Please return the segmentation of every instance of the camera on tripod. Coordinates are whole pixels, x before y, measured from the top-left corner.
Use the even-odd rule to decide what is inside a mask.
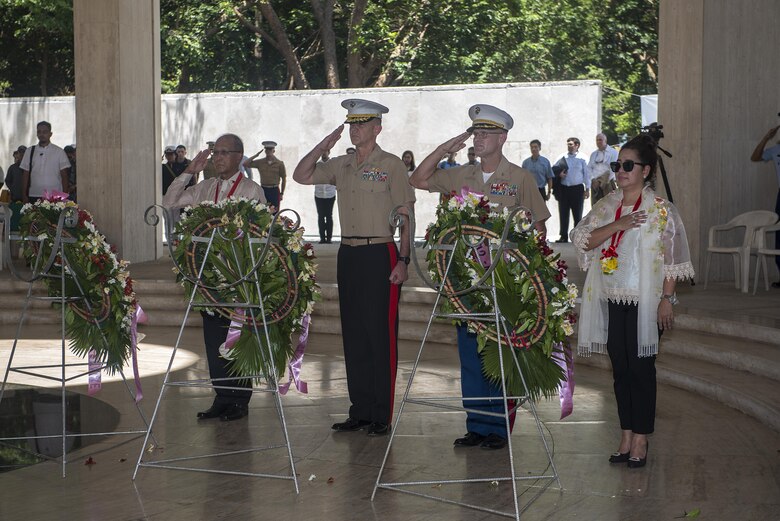
[[[649,135],[657,144],[664,136],[663,130],[663,125],[659,125],[657,122],[653,122],[653,123],[641,128],[640,132]]]

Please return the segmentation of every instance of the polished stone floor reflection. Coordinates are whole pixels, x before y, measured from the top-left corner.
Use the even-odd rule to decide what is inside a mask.
[[[51,438],[47,436],[62,435],[62,394],[57,390],[22,386],[8,387],[0,404],[0,438],[26,438],[0,442],[0,472],[6,472],[44,461],[61,457],[63,453],[62,437]],[[74,392],[66,391],[65,399],[66,415],[65,422],[67,435],[90,433],[113,432],[119,421],[119,412],[108,404],[89,396]],[[67,436],[65,450],[71,452],[98,441],[93,437],[73,437]]]
[[[73,447],[64,480],[57,462],[47,461],[0,474],[0,519],[5,520],[254,520],[279,519],[342,520],[487,520],[501,517],[391,491],[379,490],[374,503],[369,500],[389,438],[369,438],[363,433],[333,433],[329,425],[344,418],[348,405],[345,375],[339,336],[314,334],[305,360],[304,377],[310,387],[307,396],[292,390],[283,399],[301,490],[296,497],[290,481],[145,468],[131,481],[142,438],[109,437],[87,446]],[[701,509],[700,520],[775,520],[780,509],[779,434],[738,411],[675,388],[660,386],[656,432],[650,439],[649,465],[641,470],[607,464],[607,455],[616,449],[619,433],[609,373],[595,367],[577,367],[574,414],[561,421],[558,401],[540,401],[539,410],[563,487],[550,486],[524,511],[523,520],[670,520],[696,508]],[[464,433],[464,414],[408,405],[386,467],[385,480],[457,479],[508,473],[508,452],[453,448],[452,441]],[[233,423],[195,420],[195,413],[209,406],[212,393],[207,389],[171,388],[165,395],[154,430],[160,446],[145,453],[145,458],[172,458],[272,444],[282,439],[271,396],[262,393],[253,397],[248,418]],[[423,395],[459,395],[457,354],[453,346],[431,345],[426,348],[413,392]],[[421,486],[419,492],[509,511],[512,500],[510,486],[485,484]],[[517,472],[522,475],[542,473],[547,465],[540,439],[528,412],[519,415],[513,438]],[[289,470],[285,452],[279,450],[196,461],[202,467],[281,474]],[[137,426],[138,416],[121,382],[109,382],[96,398],[106,409],[94,413],[101,421],[116,422],[116,430]],[[419,345],[402,342],[396,403],[400,402]],[[150,415],[163,377],[159,374],[144,378],[144,411]],[[171,346],[178,331],[173,328],[148,328],[145,343]],[[198,358],[174,373],[180,379],[206,377],[205,360]],[[201,331],[188,327],[182,348],[201,354]],[[532,482],[519,487],[521,507],[534,497],[539,485]],[[54,338],[57,330],[35,332],[38,336]],[[0,328],[1,339],[14,333]],[[83,385],[71,390],[85,395]],[[84,465],[90,456],[96,464]]]

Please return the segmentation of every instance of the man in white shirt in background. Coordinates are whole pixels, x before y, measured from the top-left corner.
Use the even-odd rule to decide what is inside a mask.
[[[23,203],[34,203],[43,196],[45,192],[58,191],[69,193],[69,170],[71,165],[64,150],[56,145],[52,144],[50,140],[52,135],[51,124],[46,121],[40,121],[36,127],[39,144],[29,147],[26,151],[21,163],[23,174],[22,178],[23,194]]]
[[[320,244],[329,244],[332,242],[333,222],[333,209],[336,198],[336,186],[328,184],[315,184],[315,203],[318,215],[318,226],[320,238]],[[327,162],[329,159],[329,152],[324,152],[321,156],[321,162]]]
[[[610,163],[618,160],[618,151],[608,145],[606,136],[603,132],[596,135],[597,148],[591,155],[588,164],[588,168],[590,172],[592,195],[592,205],[615,189],[615,175],[610,168]]]

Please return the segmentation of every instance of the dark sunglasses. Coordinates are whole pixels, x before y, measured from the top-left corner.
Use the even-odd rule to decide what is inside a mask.
[[[632,160],[625,160],[622,164],[623,169],[626,173],[632,171],[635,165],[647,166],[648,163],[635,162]],[[618,161],[614,162],[610,162],[610,170],[616,173],[621,169],[621,163]]]

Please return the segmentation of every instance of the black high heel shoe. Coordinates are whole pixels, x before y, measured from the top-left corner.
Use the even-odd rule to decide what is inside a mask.
[[[629,468],[640,468],[646,466],[647,456],[649,452],[649,440],[646,449],[646,453],[644,458],[628,457],[627,464]]]
[[[617,452],[610,455],[609,459],[609,463],[615,464],[616,463],[626,463],[629,459],[630,455],[630,451],[626,453]]]

